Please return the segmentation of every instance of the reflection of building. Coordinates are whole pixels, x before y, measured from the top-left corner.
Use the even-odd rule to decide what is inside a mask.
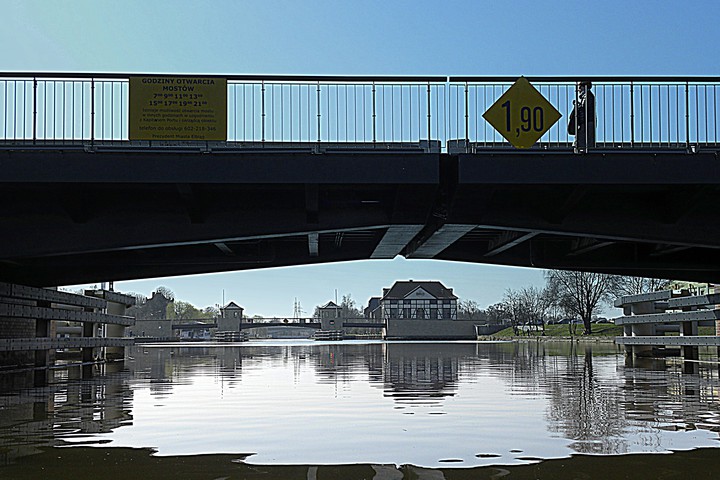
[[[133,392],[129,384],[129,373],[121,362],[113,362],[101,365],[92,365],[92,372],[98,374],[88,378],[80,365],[49,371],[50,387],[32,390],[34,383],[32,372],[20,372],[12,375],[12,385],[5,383],[7,374],[0,375],[0,391],[11,393],[0,397],[0,468],[12,465],[20,458],[41,453],[57,446],[64,447],[81,437],[92,438],[132,424],[132,409]],[[18,478],[10,473],[9,477],[3,470],[1,478]]]
[[[379,301],[379,306],[382,318],[386,320],[394,319],[457,320],[457,299],[452,290],[445,287],[442,283],[435,281],[421,281],[417,282],[410,280],[408,281],[398,281],[390,289],[383,289],[383,296]]]
[[[417,401],[426,402],[428,398],[438,398],[453,396],[459,381],[460,357],[464,355],[471,356],[475,354],[473,345],[411,344],[387,344],[386,349],[386,364],[384,370],[384,380],[386,392],[397,401],[413,402]]]

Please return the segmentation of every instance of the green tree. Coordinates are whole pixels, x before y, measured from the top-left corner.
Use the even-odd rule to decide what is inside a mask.
[[[339,306],[341,307],[341,318],[358,318],[363,316],[363,312],[357,307],[355,302],[350,293],[343,295],[342,300]]]
[[[511,323],[511,313],[507,309],[507,305],[502,302],[498,302],[498,303],[488,306],[485,313],[490,324],[506,324]]]
[[[215,318],[219,317],[220,313],[219,308],[215,306],[208,306],[204,308],[203,308],[200,313],[200,318],[214,319]]]
[[[175,301],[167,305],[167,317],[170,319],[184,320],[202,318],[201,311],[188,302],[182,301]]]

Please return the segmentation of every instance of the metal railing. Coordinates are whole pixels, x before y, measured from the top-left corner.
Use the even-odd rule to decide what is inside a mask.
[[[393,82],[357,79],[343,82],[331,80],[303,81],[265,81],[255,82],[228,80],[228,142],[268,142],[288,144],[313,142],[350,143],[414,143],[441,138],[444,132],[446,85],[433,78],[426,82],[411,78]]]
[[[720,108],[720,78],[712,77],[699,78],[655,77],[628,78],[618,77],[558,78],[539,77],[529,78],[533,86],[564,116],[541,137],[536,148],[567,148],[575,139],[567,130],[568,117],[577,98],[577,85],[580,80],[591,80],[595,101],[595,117],[596,149],[643,148],[689,148],[706,146],[717,147],[720,143],[720,126],[717,122],[717,113]],[[509,146],[507,142],[482,118],[482,114],[511,86],[515,79],[505,78],[451,77],[449,81],[451,129],[449,136],[465,142],[476,148]]]
[[[438,145],[450,151],[473,151],[508,148],[510,144],[481,116],[517,79],[509,77],[356,77],[228,76],[227,146],[244,147],[263,145],[287,146],[312,144],[336,144],[385,147],[389,144]],[[564,116],[539,139],[533,148],[552,149],[570,149],[575,138],[567,133],[567,121],[575,99],[577,80],[592,80],[595,98],[596,149],[646,148],[653,149],[690,149],[720,146],[720,126],[717,121],[720,104],[720,77],[587,77],[528,77],[532,84]],[[7,74],[0,74],[0,144],[48,145],[67,144],[149,144],[129,141],[129,76],[109,74]]]

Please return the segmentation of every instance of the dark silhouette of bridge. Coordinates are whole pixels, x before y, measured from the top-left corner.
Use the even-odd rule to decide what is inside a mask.
[[[572,106],[577,78],[529,78],[539,91],[565,116],[530,149],[514,150],[482,120],[481,113],[503,93],[514,79],[466,77],[228,77],[228,140],[216,142],[155,142],[127,140],[127,75],[5,74],[0,77],[0,281],[44,286],[368,259],[417,258],[545,268],[556,268],[716,282],[720,265],[720,227],[718,208],[720,129],[717,118],[720,78],[592,77],[597,103],[597,145],[584,154],[575,154],[563,122]]]

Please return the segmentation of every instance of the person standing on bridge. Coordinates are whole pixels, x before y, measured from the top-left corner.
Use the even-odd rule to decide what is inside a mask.
[[[577,86],[576,100],[573,100],[573,109],[570,115],[568,126],[568,134],[576,136],[573,145],[576,153],[586,153],[588,149],[595,147],[596,140],[595,113],[595,98],[591,89],[593,84],[589,81],[581,81]]]

